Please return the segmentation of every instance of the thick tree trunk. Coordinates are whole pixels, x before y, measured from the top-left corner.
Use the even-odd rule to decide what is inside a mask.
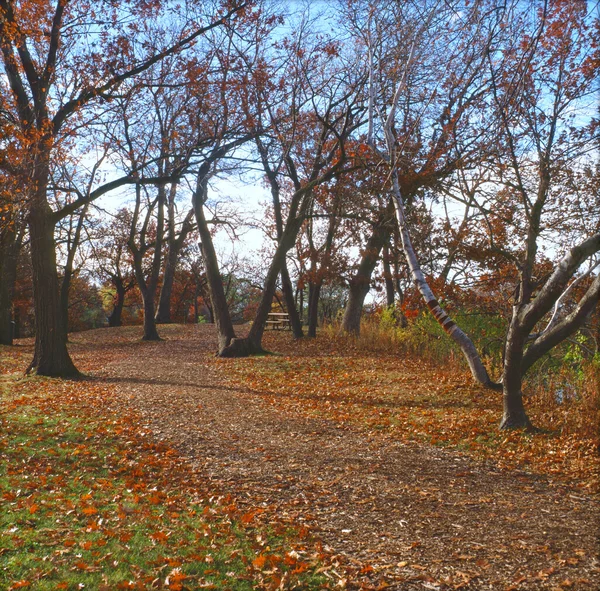
[[[4,230],[1,236],[0,249],[0,344],[5,345],[13,345],[14,333],[12,319],[12,305],[17,272],[18,255],[20,247],[20,233],[16,227],[14,221],[10,221],[8,225]]]
[[[29,214],[29,221],[35,316],[35,344],[34,357],[27,371],[40,375],[58,377],[74,377],[79,374],[68,353],[66,336],[63,324],[54,235],[54,223],[52,211],[46,199],[46,191],[48,175],[48,162],[39,164],[43,171],[37,175],[37,189],[32,197]]]
[[[126,290],[122,282],[116,284],[116,294],[113,300],[113,309],[108,319],[109,327],[118,327],[122,326],[122,313],[123,309]]]
[[[155,294],[154,290],[147,289],[142,291],[144,307],[144,325],[143,323],[144,331],[143,340],[148,341],[160,341],[161,339],[158,333],[155,318],[155,309],[154,298]]]
[[[503,390],[503,417],[500,425],[500,429],[523,428],[530,428],[531,424],[524,408],[522,390],[522,366],[525,338],[518,321],[518,309],[515,307],[506,340],[504,356],[503,378],[502,382]]]
[[[318,309],[322,284],[322,280],[317,282],[311,282],[309,285],[309,304],[308,311],[309,309],[308,326],[308,336],[312,338],[316,338],[316,331],[318,323]]]

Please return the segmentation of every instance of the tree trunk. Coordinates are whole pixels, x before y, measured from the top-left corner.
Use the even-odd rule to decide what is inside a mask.
[[[349,295],[342,322],[342,331],[350,334],[359,335],[363,307],[366,296],[369,291],[372,274],[377,264],[382,249],[389,236],[390,232],[386,227],[389,223],[389,217],[394,213],[390,204],[383,215],[377,221],[373,227],[372,233],[368,240],[362,255],[358,270],[350,282]]]
[[[302,325],[302,321],[296,307],[293,288],[285,260],[280,273],[283,293],[289,318],[293,336],[297,339],[304,336]]]
[[[438,323],[460,348],[476,381],[485,386],[496,389],[498,386],[492,382],[475,346],[471,339],[461,330],[440,305],[432,291],[423,273],[416,255],[414,251],[405,219],[404,206],[399,185],[397,169],[393,169],[393,199],[403,250],[416,286],[430,311]]]
[[[20,233],[17,228],[14,220],[10,220],[7,226],[1,235],[0,248],[0,345],[13,345],[14,333],[12,319],[12,304],[17,273],[18,254],[20,249]]]
[[[109,327],[118,327],[122,326],[122,311],[124,306],[124,302],[125,296],[126,291],[122,281],[116,284],[116,294],[113,300],[113,309],[108,319]]]
[[[222,280],[218,265],[218,261],[203,209],[206,199],[208,176],[210,165],[203,165],[198,174],[197,186],[193,196],[193,206],[201,242],[201,250],[204,262],[211,303],[211,313],[217,326],[218,338],[218,355],[221,355],[235,338],[235,333],[228,307]]]
[[[270,265],[261,299],[250,332],[246,338],[234,338],[229,345],[220,352],[221,357],[240,357],[263,353],[262,338],[276,288],[277,278],[285,261],[287,253],[294,245],[300,227],[304,216],[300,215],[289,221],[282,236]]]
[[[68,251],[67,256],[62,283],[61,282],[60,294],[63,328],[67,342],[68,340],[68,326],[69,296],[71,283],[73,275],[74,262],[76,253],[80,243],[82,231],[88,207],[86,204],[79,215],[75,232],[72,241],[69,233],[67,244]]]
[[[146,341],[160,341],[161,339],[158,333],[155,318],[155,309],[154,298],[155,294],[154,290],[146,289],[142,291],[144,307],[144,334],[142,339]]]
[[[61,377],[74,377],[80,375],[68,354],[66,336],[63,328],[63,324],[56,256],[53,213],[46,199],[46,192],[48,177],[48,162],[37,162],[40,170],[36,176],[36,190],[32,196],[29,214],[29,221],[35,317],[35,344],[34,357],[27,371],[46,376]],[[43,145],[39,150],[46,150]]]
[[[502,382],[503,390],[503,417],[500,425],[500,429],[525,428],[530,428],[531,424],[524,408],[522,390],[522,364],[525,338],[518,322],[518,308],[514,307],[513,315],[506,339],[504,354],[503,378]]]
[[[318,308],[322,284],[322,280],[317,282],[311,282],[309,285],[309,305],[308,332],[308,336],[312,338],[316,338],[316,330],[318,323]]]
[[[383,261],[384,275],[386,294],[386,303],[388,308],[394,306],[395,302],[395,293],[393,277],[390,264],[390,253],[388,244],[386,242],[383,247]]]
[[[176,185],[173,184],[169,201],[169,220],[170,232],[168,254],[166,258],[165,266],[156,317],[157,324],[165,323],[171,323],[171,299],[175,273],[180,253],[186,239],[192,228],[191,219],[194,211],[190,211],[183,222],[179,236],[176,238],[172,235],[175,231],[175,225],[173,220],[174,210],[172,203],[174,199],[174,193]]]
[[[170,245],[168,254],[166,260],[158,306],[155,320],[157,324],[166,324],[171,323],[171,298],[174,279],[179,254],[179,250]]]

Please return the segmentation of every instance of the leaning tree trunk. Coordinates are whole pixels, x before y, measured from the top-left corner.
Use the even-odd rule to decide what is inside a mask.
[[[66,337],[63,326],[54,236],[54,222],[53,213],[46,199],[46,189],[48,181],[48,162],[38,162],[36,190],[32,195],[29,216],[29,223],[35,317],[35,344],[34,357],[27,371],[46,376],[61,377],[76,377],[79,373],[68,354]],[[40,146],[40,153],[47,149],[43,146]]]
[[[393,182],[393,199],[403,250],[414,281],[426,304],[433,316],[443,329],[460,348],[476,381],[485,386],[497,389],[497,385],[492,382],[475,346],[471,339],[454,322],[440,305],[432,291],[422,271],[412,244],[406,221],[403,202],[400,189],[397,170],[394,168],[392,172]]]
[[[282,285],[282,289],[290,322],[290,324],[294,338],[298,339],[304,336],[301,319],[295,301],[293,288],[285,260],[280,273]]]
[[[10,226],[7,227],[3,233],[0,245],[0,344],[5,345],[12,345],[14,334],[12,320],[12,304],[17,273],[17,269],[18,255],[20,247],[19,233],[15,225],[14,221],[10,221]]]
[[[199,179],[193,197],[193,206],[201,242],[201,248],[209,290],[213,318],[217,327],[218,339],[218,355],[221,355],[235,338],[235,333],[228,307],[222,280],[218,265],[218,261],[207,222],[204,213],[203,208],[206,198],[209,166],[202,166],[198,175]]]
[[[294,245],[303,217],[300,215],[289,221],[280,240],[268,271],[261,299],[251,328],[247,337],[243,338],[234,338],[227,347],[220,351],[220,357],[239,357],[263,353],[262,338],[276,288],[277,278],[286,259],[287,253]]]

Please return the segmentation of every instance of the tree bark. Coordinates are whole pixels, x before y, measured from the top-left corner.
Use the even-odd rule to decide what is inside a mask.
[[[193,206],[201,242],[201,248],[209,290],[213,318],[217,327],[218,339],[218,355],[221,355],[235,338],[235,333],[228,307],[222,280],[218,265],[218,261],[207,222],[204,214],[203,207],[206,201],[208,185],[208,176],[210,169],[210,163],[204,163],[199,170],[196,189],[193,195]]]
[[[513,316],[508,330],[504,352],[503,377],[502,381],[503,391],[503,417],[500,425],[500,429],[529,428],[531,424],[524,408],[522,390],[522,365],[525,336],[522,328],[519,324],[519,306],[514,306],[513,311]]]
[[[171,323],[171,299],[175,273],[181,250],[189,233],[192,228],[191,219],[194,214],[193,210],[190,211],[183,222],[179,236],[174,238],[175,226],[173,219],[174,213],[170,203],[169,210],[169,223],[170,229],[169,236],[168,253],[166,258],[162,285],[156,315],[156,323],[163,324]]]
[[[79,373],[69,356],[62,315],[54,235],[54,216],[46,197],[49,174],[49,163],[47,159],[38,159],[34,167],[35,173],[35,189],[31,198],[29,214],[29,229],[30,235],[35,317],[35,342],[34,357],[27,371],[29,373],[34,372],[40,375],[55,377],[77,377]],[[38,150],[38,154],[45,152],[44,141]]]
[[[108,319],[109,327],[118,327],[122,326],[122,311],[124,306],[124,302],[126,291],[125,287],[120,279],[115,285],[116,289],[116,293],[113,299],[113,309]]]
[[[308,337],[315,338],[316,336],[316,331],[318,323],[318,308],[323,281],[321,280],[309,283],[309,294],[308,317]]]
[[[161,339],[158,333],[155,318],[155,306],[154,301],[155,291],[148,289],[142,290],[144,309],[144,322],[143,326],[144,330],[144,334],[141,340],[150,341],[160,341]]]
[[[360,325],[365,298],[370,288],[371,277],[379,259],[381,251],[390,234],[389,224],[393,211],[393,206],[390,202],[386,209],[377,220],[363,252],[356,274],[351,278],[349,289],[349,295],[342,322],[342,331],[356,336],[360,335]]]
[[[12,306],[14,294],[14,290],[17,274],[18,255],[20,250],[22,233],[16,225],[16,221],[11,219],[0,236],[0,345],[12,345],[15,337],[12,320]]]
[[[390,262],[390,254],[389,247],[386,241],[383,246],[383,257],[382,257],[384,272],[384,277],[386,293],[386,303],[388,308],[394,306],[395,302],[395,291],[393,277]]]

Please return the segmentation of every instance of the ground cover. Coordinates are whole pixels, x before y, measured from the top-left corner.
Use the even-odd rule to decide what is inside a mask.
[[[4,376],[0,422],[0,589],[72,590],[77,589],[237,589],[278,588],[282,583],[288,588],[317,589],[328,588],[330,580],[321,573],[328,570],[315,553],[308,553],[300,531],[273,520],[268,527],[257,527],[252,513],[240,513],[231,497],[211,495],[210,487],[190,474],[190,468],[174,450],[149,438],[149,434],[136,428],[135,415],[110,417],[101,409],[111,389],[98,384],[36,378],[21,379]],[[18,349],[1,358],[19,360]]]
[[[140,342],[140,328],[106,329],[71,335],[71,353],[87,376],[82,382],[17,378],[29,361],[31,343],[0,349],[5,422],[3,435],[22,432],[28,439],[28,455],[11,439],[10,469],[11,488],[23,491],[8,503],[34,542],[16,549],[25,562],[27,549],[38,548],[42,567],[26,567],[42,581],[64,560],[83,560],[90,569],[80,573],[72,562],[65,584],[82,574],[101,577],[111,569],[110,559],[100,562],[107,544],[116,544],[112,554],[127,550],[127,544],[110,535],[103,547],[88,546],[98,531],[87,532],[91,522],[112,530],[137,522],[141,535],[130,540],[153,565],[137,565],[123,584],[198,589],[211,584],[224,589],[242,585],[278,589],[311,588],[294,577],[320,577],[315,588],[419,590],[425,589],[518,590],[596,590],[600,584],[596,522],[600,512],[594,492],[594,469],[561,453],[558,462],[537,460],[572,439],[583,414],[573,405],[553,434],[495,436],[500,402],[473,388],[460,376],[451,378],[424,362],[361,350],[350,342],[324,338],[294,344],[287,333],[268,333],[267,346],[280,354],[244,360],[217,360],[214,327],[162,327],[166,340],[156,343]],[[44,517],[53,495],[69,483],[42,470],[47,489],[27,486],[50,445],[44,433],[58,442],[73,441],[75,446],[56,450],[71,461],[59,469],[86,483],[71,493],[73,507],[50,505],[61,521],[52,535],[28,524]],[[206,506],[217,547],[203,550],[214,560],[202,574],[192,571],[202,565],[202,541]],[[76,519],[79,529],[64,548],[60,528]],[[16,555],[5,550],[0,555],[0,570]],[[22,570],[10,585],[29,583]],[[99,473],[92,482],[84,471],[87,464]],[[2,525],[0,536],[23,536]],[[535,422],[544,419],[531,402]],[[139,464],[148,465],[147,473],[136,475]],[[139,479],[144,489],[139,493],[132,488]],[[586,447],[573,449],[587,459]],[[556,409],[544,411],[558,421]],[[97,486],[108,479],[115,488]],[[530,458],[518,457],[529,448]],[[112,465],[105,458],[125,461]]]
[[[365,351],[354,339],[323,334],[316,340],[292,341],[283,334],[274,331],[267,334],[266,347],[279,354],[237,360],[233,363],[217,359],[215,365],[222,368],[223,377],[263,395],[273,403],[283,406],[295,405],[299,411],[361,426],[367,431],[386,434],[400,441],[428,444],[458,450],[479,459],[492,461],[502,468],[525,468],[570,482],[581,489],[598,490],[600,395],[591,385],[584,397],[567,399],[558,404],[552,391],[537,392],[526,398],[526,406],[537,432],[498,430],[502,406],[501,395],[477,386],[466,371],[444,368],[415,357],[404,357],[398,353]],[[590,381],[599,379],[590,375]]]

